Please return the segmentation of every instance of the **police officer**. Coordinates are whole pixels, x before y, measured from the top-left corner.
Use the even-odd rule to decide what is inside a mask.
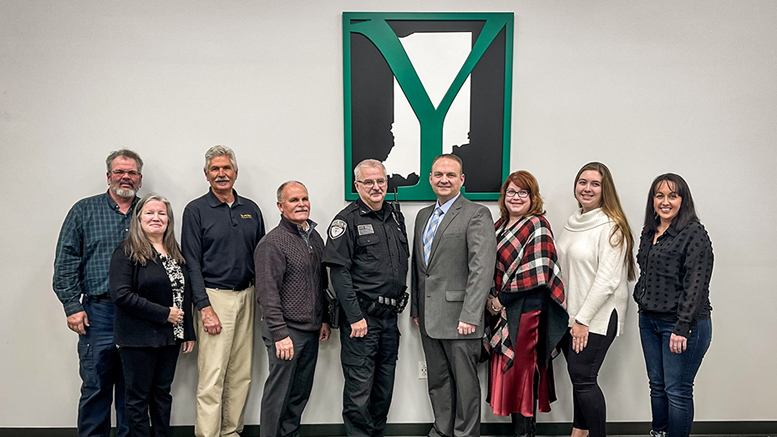
[[[380,161],[368,159],[359,163],[354,170],[355,184],[359,198],[336,215],[328,230],[328,239],[324,253],[324,263],[330,267],[330,276],[345,318],[340,331],[341,345],[341,361],[345,380],[343,400],[343,418],[348,436],[383,436],[392,395],[399,342],[399,332],[397,326],[397,313],[401,311],[407,298],[406,286],[409,252],[403,214],[384,201],[387,186],[386,169]]]

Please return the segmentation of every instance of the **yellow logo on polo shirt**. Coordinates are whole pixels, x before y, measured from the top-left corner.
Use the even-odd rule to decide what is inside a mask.
[[[240,217],[243,219],[251,219],[253,218],[251,214],[240,214]]]

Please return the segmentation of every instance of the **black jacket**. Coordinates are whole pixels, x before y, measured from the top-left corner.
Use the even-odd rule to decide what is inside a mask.
[[[122,244],[113,253],[110,265],[109,279],[111,296],[116,308],[114,323],[114,342],[121,347],[160,347],[176,344],[172,324],[166,320],[173,305],[173,293],[171,283],[164,266],[159,261],[149,260],[144,267],[134,262],[125,254]],[[196,340],[192,316],[193,310],[191,296],[191,282],[186,267],[181,265],[185,283],[183,307],[184,315],[184,341]]]

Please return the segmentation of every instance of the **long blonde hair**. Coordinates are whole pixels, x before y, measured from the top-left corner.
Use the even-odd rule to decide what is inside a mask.
[[[168,256],[181,264],[186,263],[174,234],[174,220],[172,208],[170,202],[164,197],[155,193],[149,193],[140,200],[136,205],[133,214],[128,235],[122,244],[125,254],[133,261],[145,266],[148,260],[152,260],[156,261],[157,257],[156,252],[141,227],[140,222],[140,218],[144,207],[148,202],[155,201],[159,201],[165,204],[168,220],[167,227],[163,236],[163,244]]]
[[[601,210],[615,223],[610,236],[610,244],[614,247],[618,247],[625,243],[626,247],[626,252],[624,261],[628,271],[628,280],[633,282],[636,278],[636,267],[633,252],[634,239],[626,216],[622,208],[611,173],[605,164],[598,162],[590,162],[583,166],[576,175],[573,190],[573,195],[582,172],[590,170],[596,171],[602,176],[602,183],[601,187],[602,191]],[[579,201],[577,206],[582,207]]]

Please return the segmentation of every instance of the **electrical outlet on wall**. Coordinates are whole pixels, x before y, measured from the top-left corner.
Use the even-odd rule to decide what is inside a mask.
[[[418,366],[418,378],[421,379],[427,379],[428,373],[427,366],[425,362],[423,361],[419,361]]]

